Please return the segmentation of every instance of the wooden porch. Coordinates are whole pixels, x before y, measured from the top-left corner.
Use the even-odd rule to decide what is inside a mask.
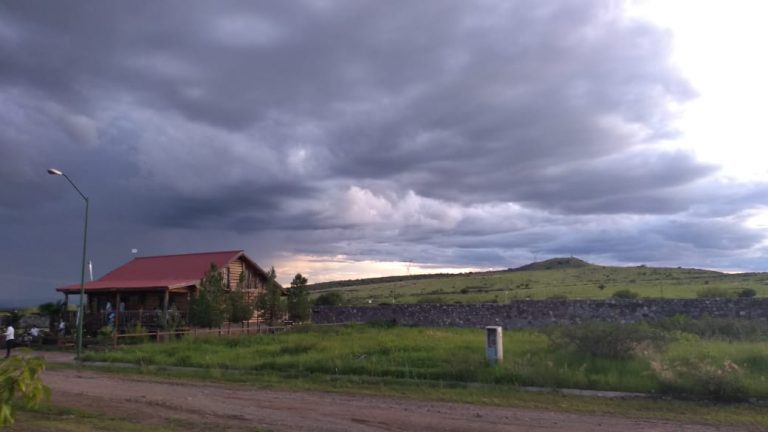
[[[103,327],[110,326],[122,333],[130,332],[138,326],[153,331],[161,329],[177,328],[186,326],[188,314],[189,300],[189,292],[174,293],[168,290],[162,291],[154,291],[124,292],[109,292],[91,293],[87,295],[87,302],[85,306],[85,317],[83,324],[84,331],[88,334],[94,335]],[[71,312],[66,316],[67,326],[71,330],[76,327],[77,312]],[[67,295],[64,301],[68,301]]]

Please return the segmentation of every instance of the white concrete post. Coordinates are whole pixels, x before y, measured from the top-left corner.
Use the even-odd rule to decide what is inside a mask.
[[[485,328],[486,332],[486,356],[489,363],[496,364],[503,362],[503,346],[502,327],[498,326],[488,326]]]

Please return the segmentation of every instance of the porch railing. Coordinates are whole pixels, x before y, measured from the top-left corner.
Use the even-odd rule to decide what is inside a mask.
[[[162,328],[177,327],[185,326],[187,321],[187,313],[175,310],[169,310],[166,316],[162,311],[156,310],[142,310],[140,311],[127,311],[107,313],[106,312],[92,313],[86,313],[83,325],[86,332],[93,333],[106,326],[112,326],[123,332],[134,329],[139,325],[149,330],[154,330]],[[77,312],[69,312],[65,318],[68,330],[73,330],[76,325]]]

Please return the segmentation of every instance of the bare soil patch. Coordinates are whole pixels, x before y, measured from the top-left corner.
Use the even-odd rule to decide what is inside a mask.
[[[135,422],[150,425],[172,420],[200,425],[189,430],[352,431],[540,431],[624,431],[628,432],[639,431],[729,431],[746,430],[741,428],[634,419],[547,411],[451,403],[434,402],[304,391],[265,390],[242,385],[176,381],[122,376],[89,371],[64,369],[45,371],[44,380],[53,390],[53,404],[116,417],[132,418]]]

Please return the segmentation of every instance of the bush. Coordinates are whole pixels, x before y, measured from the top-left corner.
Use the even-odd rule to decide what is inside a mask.
[[[330,293],[325,293],[318,296],[314,301],[314,305],[319,306],[338,306],[343,304],[343,298],[341,294],[337,292],[328,292]]]
[[[633,357],[644,349],[661,349],[666,341],[661,332],[651,328],[646,324],[621,324],[597,322],[591,322],[579,325],[560,327],[550,331],[548,336],[555,347],[574,350],[579,353],[601,358],[620,359],[625,359]]]
[[[700,398],[704,398],[720,402],[738,402],[747,400],[749,393],[744,379],[742,370],[736,364],[729,360],[725,360],[722,364],[718,364],[712,360],[704,359],[686,359],[667,363],[651,362],[651,366],[661,384],[661,391],[665,393]]]
[[[755,290],[751,288],[744,288],[738,292],[738,297],[743,298],[752,298],[756,296],[757,294],[756,290]]]
[[[756,320],[740,319],[732,319],[705,317],[695,320],[687,316],[679,315],[674,317],[657,321],[652,324],[653,327],[663,331],[689,333],[707,339],[720,339],[734,341],[761,340],[768,334],[768,324]]]
[[[108,325],[99,329],[97,335],[99,339],[110,339],[113,337],[114,331],[113,327]]]
[[[135,336],[129,336],[122,338],[122,342],[126,344],[139,344],[147,342],[149,339],[148,330],[139,323],[138,322],[130,326],[127,331],[129,335],[137,335]]]
[[[619,299],[637,299],[639,296],[639,294],[635,292],[628,289],[624,289],[616,291],[612,294],[613,299],[614,298]]]
[[[731,293],[724,288],[716,287],[709,287],[701,289],[697,293],[697,298],[724,298],[731,297]]]
[[[434,304],[447,303],[447,302],[443,297],[439,296],[423,296],[418,299],[416,303],[419,304]]]

